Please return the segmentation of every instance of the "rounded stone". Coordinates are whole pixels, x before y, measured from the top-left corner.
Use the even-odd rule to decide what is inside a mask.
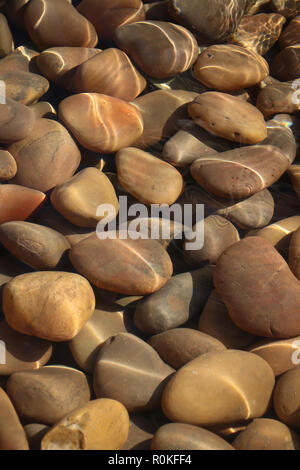
[[[262,55],[265,55],[276,42],[280,36],[283,27],[287,20],[282,15],[271,13],[262,13],[252,16],[244,16],[241,20],[237,29],[229,38],[229,42],[233,43]]]
[[[4,150],[0,150],[0,182],[12,179],[16,174],[17,172],[17,165],[15,160],[9,152]]]
[[[291,128],[287,118],[288,115],[284,114],[277,114],[270,120],[266,122],[267,128],[267,138],[258,145],[271,145],[279,149],[289,160],[291,164],[294,161],[297,153],[297,145],[294,134],[293,130]]]
[[[291,238],[293,234],[300,226],[300,216],[297,215],[276,221],[276,222],[261,229],[253,232],[249,232],[246,237],[250,236],[261,237],[271,243],[282,256],[287,257],[288,255]]]
[[[234,203],[234,202],[223,209],[218,209],[219,214],[227,218],[238,228],[242,230],[248,230],[265,227],[272,219],[274,211],[274,200],[271,193],[266,189],[255,194],[244,200]]]
[[[155,350],[145,342],[136,336],[128,333],[120,333],[115,336],[107,340],[101,348],[95,363],[94,372],[94,389],[95,393],[98,398],[110,398],[120,401],[126,408],[129,412],[146,411],[154,410],[159,408],[160,404],[161,395],[167,380],[174,370],[163,362]]]
[[[15,372],[9,378],[7,384],[7,392],[14,405],[19,416],[28,422],[37,422],[50,425],[54,425],[64,417],[75,409],[85,405],[90,399],[90,390],[86,376],[78,370],[67,367],[59,366],[47,366],[38,370]]]
[[[25,71],[6,71],[2,72],[0,67],[0,80],[5,83],[5,88],[6,98],[19,102],[25,105],[31,104],[35,102],[43,96],[48,90],[50,85],[48,80],[40,75],[33,73]]]
[[[32,59],[40,54],[39,53],[25,46],[20,46],[5,57],[0,60],[0,75],[4,74],[8,72],[29,72],[34,69],[33,63]],[[11,78],[13,76],[9,75]]]
[[[45,192],[66,181],[73,176],[80,163],[81,157],[80,151],[66,128],[58,122],[49,119],[41,118],[36,121],[33,131],[25,138],[8,146],[8,150],[15,159],[18,167],[18,171],[16,176],[13,180],[14,183]]]
[[[271,0],[270,5],[273,11],[277,11],[276,12],[281,14],[287,18],[289,19],[294,17],[295,16],[300,13],[300,1],[298,0]]]
[[[257,145],[238,148],[215,155],[204,157],[196,161],[192,164],[190,169],[193,177],[205,190],[218,197],[236,200],[248,197],[269,187],[279,179],[291,164],[287,156],[282,153],[279,149],[270,145]]]
[[[0,240],[4,247],[15,257],[25,264],[36,270],[52,270],[63,267],[66,263],[67,259],[67,253],[70,248],[70,244],[62,234],[50,228],[37,224],[21,221],[12,221],[0,225]]]
[[[0,450],[29,450],[28,442],[26,436],[25,432],[21,424],[18,416],[8,396],[2,388],[0,388],[0,411],[2,418],[0,428]]]
[[[109,48],[89,59],[77,67],[74,79],[74,90],[77,92],[89,92],[100,93],[128,101],[134,100],[146,87],[147,83],[145,79],[134,66],[127,55],[122,51],[116,48]]]
[[[298,79],[300,75],[300,44],[295,44],[297,45],[287,47],[277,54],[271,64],[271,72],[273,76],[277,78],[281,81],[288,81]]]
[[[113,186],[108,177],[96,168],[88,167],[79,172],[63,184],[57,185],[51,194],[51,201],[54,208],[70,222],[75,225],[81,227],[95,227],[99,221],[103,220],[104,214],[97,216],[97,208],[102,204],[110,204],[114,209],[116,214],[118,213],[119,205],[117,197]]]
[[[233,441],[233,447],[238,450],[244,450],[248,451],[255,450],[255,451],[262,450],[300,450],[300,438],[284,424],[279,421],[273,419],[259,418],[250,423]]]
[[[140,0],[83,0],[78,7],[78,11],[88,19],[95,27],[101,38],[108,40],[112,40],[113,36],[113,33],[117,27],[134,22],[142,20],[145,18],[145,14],[143,2]]]
[[[151,450],[196,450],[200,451],[207,450],[213,451],[222,450],[234,450],[234,448],[223,439],[217,435],[205,429],[188,424],[180,423],[170,423],[164,425],[157,430],[151,442]]]
[[[36,59],[37,67],[46,78],[62,87],[72,91],[74,90],[73,82],[76,71],[79,66],[102,51],[99,49],[83,47],[54,47],[44,50]]]
[[[229,34],[235,31],[244,13],[247,4],[247,0],[203,0],[200,2],[197,0],[170,0],[169,5],[169,10],[172,16],[178,21],[184,24],[197,34],[201,36],[201,39],[212,42],[221,42],[225,40]]]
[[[124,309],[115,303],[111,302],[110,303],[101,301],[96,304],[96,308],[94,313],[80,331],[69,343],[72,354],[79,367],[87,372],[92,373],[94,368],[94,364],[100,347],[111,337],[119,333],[127,331],[128,321],[128,316],[125,314]]]
[[[157,143],[163,138],[171,137],[178,129],[180,123],[188,119],[187,104],[192,102],[198,94],[194,92],[181,90],[155,90],[135,99],[132,103],[138,110],[141,114],[144,122],[143,131],[142,135],[134,143],[134,147],[146,148]]]
[[[226,348],[220,341],[206,334],[196,330],[188,328],[178,328],[169,330],[151,337],[148,342],[158,353],[162,360],[175,369],[179,369],[186,364],[197,357],[208,352],[225,350]]]
[[[196,39],[191,32],[182,26],[167,22],[161,21],[141,21],[121,26],[115,30],[114,39],[118,47],[124,51],[142,71],[151,77],[161,79],[173,76],[186,71],[193,65],[197,58],[199,51]]]
[[[58,423],[43,437],[41,445],[41,450],[118,450],[122,448],[127,439],[129,427],[129,419],[127,410],[122,404],[115,400],[105,399],[97,399],[91,401],[83,406],[70,413]]]
[[[98,38],[94,26],[83,16],[66,0],[31,0],[24,11],[24,17],[26,29],[31,39],[41,50],[56,46],[93,47],[98,43]]]
[[[192,239],[184,241],[183,248],[185,260],[186,260],[191,264],[197,266],[201,265],[203,263],[216,264],[218,258],[228,247],[240,240],[238,231],[230,221],[219,215],[211,215],[194,225],[192,229],[195,234]],[[192,249],[188,248],[199,239],[203,234],[203,246],[198,248],[197,246]]]
[[[3,309],[7,323],[15,330],[21,333],[52,341],[68,341],[76,335],[94,312],[95,304],[95,298],[92,288],[86,279],[74,273],[45,271],[25,274],[17,276],[6,284],[3,291]]]
[[[134,240],[130,238],[124,239],[118,238],[118,233],[116,239],[99,239],[95,233],[72,247],[70,253],[70,259],[76,270],[86,277],[95,286],[111,291],[131,295],[146,295],[154,292],[160,289],[171,278],[173,267],[169,256],[162,246],[156,240],[144,239],[140,239]]]
[[[0,340],[4,342],[5,346],[5,363],[0,363],[0,375],[9,376],[15,372],[38,369],[46,364],[49,360],[52,354],[52,345],[48,342],[38,338],[34,338],[26,335],[23,335],[10,328],[8,324],[3,320],[0,323]],[[1,282],[1,274],[0,276],[0,284]]]
[[[257,97],[256,104],[257,108],[263,113],[265,117],[271,116],[277,113],[293,113],[300,110],[300,104],[299,100],[295,99],[295,89],[292,83],[286,82],[279,82],[267,86],[262,89],[259,93]]]
[[[296,278],[300,280],[300,262],[299,264],[300,258],[300,228],[297,228],[292,234],[291,239],[290,237],[289,252],[289,266],[292,272],[296,277]]]
[[[260,237],[248,237],[228,248],[219,258],[214,273],[214,283],[217,291],[226,305],[231,318],[238,327],[252,334],[265,337],[286,338],[294,337],[300,334],[299,317],[299,297],[297,293],[300,289],[299,282],[290,270],[286,262],[269,242]]]
[[[40,101],[29,106],[29,107],[33,112],[36,118],[36,119],[43,118],[55,119],[56,117],[56,112],[55,108],[51,105],[51,103],[44,101]]]
[[[6,17],[1,13],[0,14],[0,57],[3,57],[13,52],[14,48],[14,42],[13,37],[8,24]]]
[[[145,298],[138,303],[134,316],[134,322],[138,329],[149,335],[157,334],[177,327],[182,325],[200,313],[209,295],[212,288],[212,271],[211,267],[205,267],[194,271],[178,274],[172,277],[164,287],[154,294]]]
[[[151,439],[153,438],[154,433],[158,427],[156,423],[151,418],[153,417],[146,414],[134,414],[130,416],[130,423],[129,432],[127,440],[122,449],[123,450],[150,450]]]
[[[237,423],[241,423],[257,417],[263,416],[267,410],[275,382],[273,372],[269,365],[261,358],[249,352],[233,350],[224,350],[226,351],[210,352],[199,357],[190,362],[174,374],[166,385],[162,397],[162,409],[166,416],[173,422],[183,423],[206,427],[220,427],[231,426]],[[247,374],[242,374],[242,370],[247,370]]]
[[[285,29],[281,35],[279,41],[280,47],[283,48],[296,45],[299,44],[300,40],[300,16],[295,17],[297,18],[292,19],[292,20]]]
[[[274,409],[280,421],[293,428],[300,431],[300,401],[298,392],[300,384],[300,367],[297,367],[288,371],[280,377],[276,385],[273,396],[273,403]]]
[[[279,340],[265,339],[258,342],[252,345],[249,351],[262,357],[272,368],[276,377],[286,372],[291,369],[295,368],[300,362],[299,358],[300,354],[299,352],[300,346],[300,336],[289,339]]]
[[[0,104],[0,142],[6,144],[21,140],[27,137],[32,131],[34,127],[35,123],[35,116],[32,110],[28,107],[16,101],[7,98],[5,104]]]
[[[111,153],[115,152],[124,147],[132,145],[143,133],[143,120],[139,111],[130,104],[120,99],[97,93],[83,93],[68,97],[61,101],[59,107],[59,117],[83,147],[96,152]]]
[[[0,224],[11,221],[18,221],[27,219],[29,217],[41,206],[47,196],[42,192],[23,186],[11,184],[0,185],[0,199],[1,203],[0,208]]]
[[[268,63],[260,55],[253,51],[247,50],[239,46],[226,44],[224,45],[216,45],[210,46],[200,54],[194,66],[194,75],[196,79],[209,88],[222,91],[235,91],[244,88],[248,88],[253,86],[265,79],[269,74],[269,70]]]
[[[236,97],[228,94],[217,92],[206,92],[198,96],[188,107],[188,111],[190,116],[196,123],[206,130],[212,133],[231,141],[246,144],[257,144],[267,137],[266,123],[261,112],[251,104]]]
[[[208,298],[206,303],[201,313],[198,324],[198,329],[202,332],[216,339],[230,349],[237,349],[241,350],[245,349],[257,341],[256,337],[242,330],[235,325],[229,316],[227,308],[215,290],[213,290]]]
[[[44,436],[50,429],[50,427],[46,425],[42,424],[35,423],[31,423],[24,426],[24,428],[29,445],[30,450],[40,450],[41,446],[41,441]]]
[[[118,179],[123,188],[124,188],[139,201],[148,205],[155,204],[164,204],[171,205],[177,200],[183,189],[183,179],[180,173],[172,166],[168,163],[148,153],[134,147],[121,149],[116,156],[116,162]]]

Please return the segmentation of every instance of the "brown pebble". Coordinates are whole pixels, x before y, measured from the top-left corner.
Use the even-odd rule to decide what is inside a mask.
[[[300,402],[299,398],[300,376],[300,368],[299,366],[288,371],[280,377],[276,385],[273,396],[273,401],[274,409],[280,421],[297,430],[300,430]]]
[[[299,358],[300,356],[300,336],[289,339],[279,340],[266,339],[262,340],[257,343],[253,344],[249,350],[251,352],[258,355],[268,362],[274,372],[275,376],[278,376],[297,366],[300,362]]]
[[[198,95],[197,93],[183,90],[155,90],[135,99],[132,103],[138,110],[141,114],[144,122],[143,131],[142,135],[134,143],[135,147],[145,148],[158,142],[163,138],[171,137],[178,129],[179,122],[184,119],[188,119],[187,104],[192,102]]]
[[[182,325],[200,313],[212,289],[212,267],[205,267],[194,271],[175,275],[169,281],[165,286],[156,293],[150,296],[145,298],[138,303],[134,316],[134,322],[138,329],[149,335],[157,334],[177,327]]]
[[[268,86],[264,87],[260,92],[257,97],[256,104],[257,107],[264,115],[266,117],[273,115],[277,113],[293,113],[300,110],[300,100],[296,100],[297,93],[292,83],[286,82],[279,82]]]
[[[15,372],[38,369],[46,364],[49,360],[52,354],[52,344],[39,338],[34,338],[27,335],[20,334],[11,328],[9,326],[3,319],[0,323],[0,339],[5,343],[5,363],[0,362],[0,375],[9,376]],[[4,274],[0,274],[0,285],[2,281],[1,278]]]
[[[177,370],[192,360],[201,355],[211,351],[219,351],[227,349],[220,341],[206,334],[196,330],[188,328],[175,328],[153,336],[147,341],[159,354],[162,360]]]
[[[291,163],[286,155],[285,155],[277,148],[270,145],[252,146],[238,148],[215,155],[207,156],[195,161],[191,166],[191,173],[194,179],[207,191],[218,197],[229,199],[240,199],[248,197],[270,186],[280,178],[289,167]]]
[[[291,180],[292,186],[298,197],[300,197],[300,165],[298,164],[293,164],[288,170],[288,174]]]
[[[249,232],[246,236],[250,236],[261,237],[271,243],[282,256],[287,257],[288,254],[290,241],[293,234],[300,226],[300,216],[294,216],[282,219],[259,230],[253,232]]]
[[[66,126],[70,130],[81,145],[88,149],[96,152],[111,153],[118,151],[121,148],[131,145],[142,135],[143,129],[143,120],[139,111],[130,104],[120,99],[97,93],[83,93],[81,94],[73,95],[60,102],[59,109],[59,117]]]
[[[283,15],[284,16],[288,19],[292,18],[298,14],[300,13],[300,7],[299,0],[271,0],[270,7],[271,5],[272,10]]]
[[[300,76],[300,44],[295,44],[297,45],[287,47],[277,54],[271,64],[271,72],[273,76],[277,78],[281,81],[290,81],[296,79]]]
[[[233,445],[237,450],[257,450],[300,450],[300,437],[281,422],[273,419],[258,418],[248,425],[234,440]]]
[[[238,231],[230,221],[219,215],[210,215],[202,221],[198,222],[193,226],[193,230],[196,234],[192,239],[184,242],[183,249],[185,259],[194,266],[198,266],[203,263],[216,264],[217,260],[224,250],[233,244],[240,240]],[[203,246],[198,248],[188,249],[189,245],[199,239],[201,234],[203,234]]]
[[[115,400],[103,399],[92,400],[92,401],[70,413],[58,423],[43,437],[41,445],[41,450],[118,450],[122,448],[127,439],[129,427],[129,419],[127,410],[122,404]]]
[[[61,185],[57,185],[51,194],[51,201],[54,208],[60,213],[70,222],[79,227],[95,227],[100,220],[104,217],[104,214],[97,216],[97,209],[100,204],[109,204],[113,206],[117,215],[119,206],[116,194],[113,186],[107,176],[96,168],[89,167],[82,170]]]
[[[182,26],[167,22],[159,21],[140,21],[119,27],[115,30],[114,39],[118,47],[128,54],[129,56],[142,71],[151,77],[163,79],[186,71],[193,65],[197,58],[198,54],[198,46],[195,38],[191,32]]]
[[[65,127],[58,122],[49,119],[41,118],[36,121],[33,131],[25,138],[9,146],[8,150],[16,160],[18,168],[17,176],[12,180],[15,183],[45,192],[66,181],[74,174],[80,163],[81,155],[77,146]]]
[[[16,50],[0,60],[0,75],[4,74],[8,72],[28,72],[32,71],[33,65],[33,58],[39,55],[39,53],[25,46],[19,46]]]
[[[49,84],[48,80],[40,75],[33,73],[29,72],[17,71],[8,71],[6,72],[0,72],[0,80],[5,82],[5,89],[7,98],[21,103],[27,105],[31,104],[36,101],[40,98],[47,92],[49,88]]]
[[[224,427],[247,421],[254,418],[263,416],[267,410],[275,382],[273,372],[268,363],[258,356],[248,352],[235,350],[224,350],[226,351],[210,352],[199,357],[188,363],[173,375],[167,384],[162,394],[162,408],[165,415],[172,421],[206,427]],[[247,374],[242,374],[243,370],[247,370]]]
[[[131,295],[144,295],[152,293],[160,289],[170,278],[172,274],[172,264],[168,254],[164,249],[156,240],[146,239],[140,239],[134,240],[130,238],[124,239],[119,238],[113,239],[108,238],[101,240],[95,234],[72,246],[70,253],[70,259],[75,268],[96,286],[111,291]]]
[[[26,29],[31,39],[41,50],[56,46],[89,47],[95,47],[98,41],[97,34],[93,25],[83,16],[78,13],[75,7],[65,0],[31,0],[24,11],[24,16]]]
[[[0,14],[0,57],[4,57],[9,54],[13,52],[14,48],[14,42],[13,37],[8,24],[6,17],[1,13]]]
[[[269,70],[268,63],[260,55],[253,51],[244,49],[243,47],[225,44],[226,45],[216,45],[210,46],[200,54],[194,66],[194,74],[196,79],[209,88],[222,91],[235,91],[244,88],[248,88],[253,86],[265,79],[269,74]]]
[[[83,0],[78,7],[78,11],[87,18],[95,27],[101,38],[107,40],[111,40],[113,36],[113,33],[117,27],[134,22],[142,20],[145,18],[144,6],[142,0]]]
[[[205,156],[224,151],[229,150],[230,146],[229,142],[215,136],[213,136],[193,122],[189,120],[186,125],[177,132],[164,144],[163,151],[163,158],[174,166],[183,167],[190,165],[194,161]]]
[[[148,153],[133,147],[121,149],[116,156],[116,160],[118,179],[123,188],[124,188],[139,201],[146,204],[163,204],[172,205],[178,198],[183,188],[183,180],[181,175],[174,167],[160,159]]]
[[[129,412],[148,411],[159,408],[160,404],[161,395],[167,380],[174,370],[162,361],[156,351],[148,344],[136,336],[128,333],[120,333],[115,336],[107,340],[101,348],[95,363],[94,374],[94,390],[98,398],[108,398],[115,399],[121,402]]]
[[[29,107],[33,112],[36,118],[36,119],[43,118],[55,119],[56,117],[56,111],[54,107],[48,102],[44,101],[40,101],[29,106]]]
[[[284,153],[291,163],[294,161],[297,153],[297,144],[295,139],[294,134],[287,119],[285,114],[277,114],[270,120],[266,122],[267,128],[267,138],[258,145],[271,145],[278,148],[282,153]]]
[[[0,143],[7,144],[24,139],[31,133],[34,127],[36,119],[34,114],[32,110],[28,107],[19,102],[7,98],[3,104],[1,101],[0,108]]]
[[[201,313],[198,324],[198,329],[202,332],[213,337],[230,349],[244,349],[256,342],[256,337],[242,330],[235,325],[228,314],[228,310],[215,289],[213,290],[208,298],[206,303]]]
[[[244,16],[239,24],[238,29],[229,37],[229,42],[233,43],[262,55],[265,55],[276,42],[280,36],[283,27],[287,20],[282,15],[271,13],[262,13],[252,16]]]
[[[10,22],[16,27],[23,32],[27,32],[26,31],[24,20],[24,13],[26,4],[31,0],[10,0],[6,2],[5,9],[5,13],[9,21]]]
[[[68,341],[76,335],[94,312],[95,304],[95,299],[93,291],[87,280],[75,273],[45,271],[24,274],[17,276],[6,284],[3,291],[3,309],[7,323],[18,332],[34,336],[51,341]]]
[[[45,77],[49,80],[68,90],[74,91],[73,82],[77,67],[102,51],[99,49],[83,47],[54,47],[45,50],[37,57],[36,62],[38,68]]]
[[[207,450],[234,450],[234,448],[223,439],[217,435],[205,429],[188,424],[180,423],[170,423],[164,425],[157,430],[151,442],[151,450],[196,450],[200,451]]]
[[[80,371],[69,367],[57,366],[47,366],[38,370],[32,371],[15,372],[9,378],[7,385],[7,392],[15,407],[20,417],[28,422],[37,422],[50,425],[56,424],[60,420],[75,409],[85,405],[90,399],[90,391],[86,376]]]
[[[300,228],[297,228],[292,234],[291,239],[290,237],[289,252],[289,266],[291,270],[296,277],[296,278],[300,280],[300,263],[299,265],[300,257]]]
[[[259,110],[249,103],[228,94],[217,92],[206,92],[198,96],[188,107],[188,111],[190,116],[196,123],[206,130],[214,134],[234,142],[249,144],[255,144],[260,142],[267,137],[266,125],[262,114]]]
[[[87,322],[80,331],[69,343],[72,354],[79,367],[87,372],[92,373],[94,368],[94,365],[99,349],[104,342],[112,336],[122,332],[126,332],[126,327],[128,323],[128,319],[124,312],[123,308],[112,302],[102,302],[97,302],[95,311],[91,318]]]
[[[24,428],[26,435],[29,444],[30,450],[40,450],[41,446],[41,441],[44,436],[50,429],[50,427],[46,425],[42,424],[35,423],[31,423],[24,426]]]
[[[145,88],[147,84],[146,80],[134,66],[127,55],[122,51],[116,48],[109,48],[104,51],[96,55],[77,67],[74,79],[74,90],[77,92],[89,92],[100,93],[128,101],[134,100]]]
[[[25,264],[36,270],[52,270],[65,267],[67,259],[67,253],[70,248],[70,244],[64,236],[53,229],[36,224],[22,221],[12,221],[0,225],[0,241],[11,254]]]
[[[12,179],[16,174],[17,172],[17,167],[15,159],[14,159],[10,153],[5,150],[0,150],[0,181],[4,181]]]
[[[232,0],[228,1],[220,0],[210,0],[199,3],[199,0],[170,0],[169,6],[169,10],[172,16],[179,22],[181,22],[197,34],[203,39],[210,42],[221,42],[225,40],[229,34],[236,30],[247,5],[247,0]]]
[[[0,208],[0,224],[11,221],[18,220],[25,220],[33,214],[41,205],[47,196],[42,192],[18,185],[12,184],[7,185],[0,185],[0,199],[1,203]]]
[[[0,433],[0,450],[29,450],[28,442],[26,436],[25,432],[19,420],[19,418],[9,398],[5,392],[1,387],[0,390],[0,411],[2,419],[1,418]]]
[[[129,432],[127,440],[122,449],[123,450],[150,450],[150,444],[157,427],[151,420],[151,415],[144,413],[146,414],[134,414],[130,416],[130,423]]]
[[[294,337],[300,334],[299,315],[299,297],[297,293],[300,289],[299,282],[290,270],[286,262],[269,242],[260,237],[248,237],[230,247],[222,254],[217,263],[214,273],[214,283],[217,291],[226,305],[231,318],[238,327],[252,334],[265,337],[286,338]]]

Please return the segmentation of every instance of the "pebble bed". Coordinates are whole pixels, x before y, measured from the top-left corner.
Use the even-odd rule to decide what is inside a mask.
[[[300,450],[300,162],[297,158],[300,142],[300,0],[0,0],[0,450]],[[153,205],[174,206],[182,210],[189,206],[193,239],[188,238],[185,221],[153,216]],[[98,236],[105,217],[103,205],[108,205],[115,213],[107,219],[117,230],[115,239]],[[141,237],[120,236],[134,224],[141,232]],[[129,214],[128,220],[120,220],[125,198]],[[154,225],[159,233],[155,240],[150,231]],[[168,223],[172,231],[165,237],[164,230]],[[205,211],[199,219],[198,207]],[[203,244],[196,243],[204,233]]]

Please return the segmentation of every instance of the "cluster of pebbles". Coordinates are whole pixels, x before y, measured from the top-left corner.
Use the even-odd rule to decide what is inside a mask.
[[[1,288],[0,449],[91,450],[151,449],[156,450],[300,450],[300,163],[296,159],[300,138],[300,0],[81,0],[0,0],[0,284]],[[204,246],[189,251],[186,240],[175,237],[184,227],[174,221],[169,239],[99,239],[95,229],[104,216],[96,210],[103,203],[119,209],[119,196],[127,196],[129,207],[135,204],[191,204],[195,210],[194,232],[204,230]],[[205,222],[196,219],[196,204],[204,204]],[[165,225],[163,218],[155,220],[160,229]]]

